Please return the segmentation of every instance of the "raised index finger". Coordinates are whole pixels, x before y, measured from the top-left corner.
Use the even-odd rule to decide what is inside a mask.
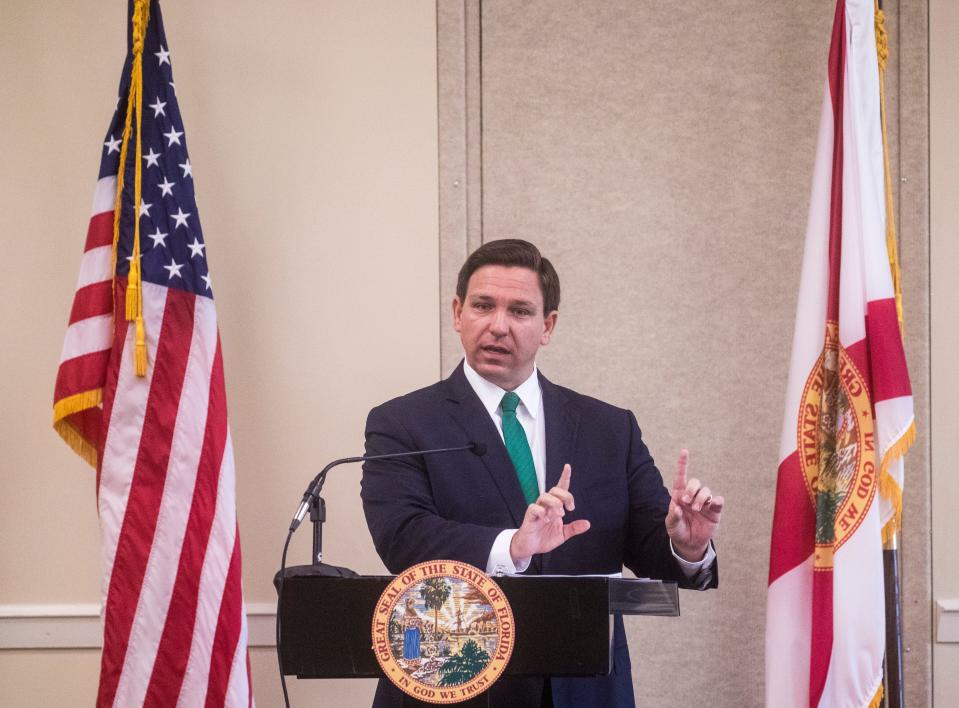
[[[561,490],[568,491],[570,483],[571,475],[571,467],[568,463],[565,464],[557,485]]]
[[[675,478],[673,487],[674,491],[681,492],[685,491],[687,484],[687,469],[689,453],[687,449],[682,449],[679,456]]]

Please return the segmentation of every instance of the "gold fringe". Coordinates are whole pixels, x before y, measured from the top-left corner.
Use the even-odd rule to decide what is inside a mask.
[[[88,464],[95,469],[98,464],[98,452],[95,446],[80,434],[75,428],[65,421],[61,421],[54,424],[54,429],[60,436],[71,448],[76,453]]]
[[[95,389],[75,394],[60,400],[55,403],[53,410],[53,420],[54,424],[60,421],[67,416],[101,405],[102,401],[102,388]]]
[[[879,8],[877,0],[875,4],[875,31],[879,74],[880,108],[884,171],[887,256],[890,268],[900,334],[904,338],[904,323],[900,265],[898,259],[893,195],[887,129],[887,116],[885,96],[885,70],[889,52],[884,12]],[[916,433],[914,420],[896,443],[886,451],[880,466],[880,495],[891,503],[894,509],[893,517],[882,527],[882,539],[884,544],[889,543],[901,527],[902,517],[902,489],[888,472],[889,464],[904,455],[914,441]]]
[[[884,544],[888,543],[901,527],[902,517],[902,491],[898,483],[891,475],[888,470],[890,464],[904,455],[915,441],[916,431],[914,420],[899,439],[886,451],[881,462],[880,468],[879,491],[881,496],[892,504],[894,508],[893,517],[882,527],[882,540]]]
[[[95,445],[81,434],[66,418],[87,409],[99,406],[102,402],[102,389],[95,389],[75,394],[56,402],[53,411],[53,427],[63,440],[83,459],[91,466],[95,468],[98,462],[98,451]]]
[[[882,683],[880,682],[879,686],[874,696],[868,705],[868,708],[880,708],[883,704],[884,692],[884,688]]]
[[[897,253],[897,241],[893,201],[893,195],[887,131],[887,116],[884,85],[885,69],[888,56],[888,37],[884,24],[884,14],[876,1],[875,27],[879,75],[881,130],[883,147],[886,223],[886,239],[887,253],[893,284],[897,315],[901,337],[904,326],[901,283],[901,271]]]
[[[894,514],[883,526],[881,532],[882,543],[884,547],[890,543],[901,527],[902,509],[902,492],[899,486],[894,479],[890,475],[886,474],[880,478],[880,493],[882,497],[891,503],[894,507]]]

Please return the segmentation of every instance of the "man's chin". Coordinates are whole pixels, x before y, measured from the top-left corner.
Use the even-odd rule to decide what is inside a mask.
[[[527,378],[516,372],[506,361],[491,360],[487,358],[482,358],[481,360],[469,363],[472,367],[480,376],[489,381],[506,390],[511,390]]]

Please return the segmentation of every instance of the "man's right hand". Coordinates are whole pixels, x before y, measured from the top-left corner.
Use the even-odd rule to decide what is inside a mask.
[[[585,532],[590,528],[590,521],[580,519],[564,525],[563,518],[567,510],[572,511],[575,507],[573,495],[569,491],[571,472],[570,464],[566,464],[557,485],[548,491],[540,495],[536,502],[528,506],[521,526],[513,536],[510,545],[510,555],[515,565],[523,565],[535,554],[549,552],[562,544],[568,539]]]

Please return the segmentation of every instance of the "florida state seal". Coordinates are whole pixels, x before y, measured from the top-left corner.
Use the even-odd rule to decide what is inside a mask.
[[[384,591],[376,605],[372,623],[373,650],[386,677],[400,689],[418,700],[439,704],[457,703],[476,697],[486,690],[501,676],[513,650],[515,630],[511,608],[502,590],[489,576],[471,565],[451,560],[436,560],[418,564],[397,575]]]
[[[877,481],[874,447],[874,423],[869,393],[864,378],[839,341],[837,324],[829,321],[823,351],[808,378],[803,393],[797,432],[799,456],[810,500],[816,514],[816,549],[814,564],[816,570],[831,569],[835,552],[860,525],[875,496]]]

